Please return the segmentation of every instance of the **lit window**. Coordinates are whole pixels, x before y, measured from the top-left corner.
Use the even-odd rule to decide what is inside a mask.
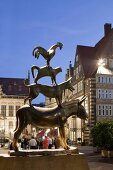
[[[1,105],[1,115],[6,116],[6,105]]]
[[[104,78],[102,76],[102,83],[104,83]]]
[[[98,77],[98,83],[100,83],[100,77]]]
[[[104,104],[103,106],[103,117],[105,115]]]
[[[108,117],[108,106],[106,106],[106,114]]]
[[[109,77],[109,83],[111,83],[111,77]]]
[[[10,117],[14,116],[14,106],[10,105],[9,108],[9,115]]]
[[[109,99],[112,99],[112,92],[113,91],[109,90]]]
[[[109,77],[107,77],[107,83],[109,83]]]
[[[16,112],[20,107],[21,106],[16,106]]]
[[[105,97],[107,100],[108,96],[108,90],[106,90],[105,93]]]
[[[101,98],[101,90],[99,88],[98,93],[98,98]]]
[[[104,90],[102,90],[102,99],[104,99]]]
[[[98,108],[98,114],[100,117],[101,113],[101,105],[99,105]]]
[[[111,108],[113,107],[109,106],[109,114],[111,117],[112,113],[112,112]]]

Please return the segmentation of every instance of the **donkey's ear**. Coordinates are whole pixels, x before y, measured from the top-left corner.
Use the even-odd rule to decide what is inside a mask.
[[[66,81],[69,82],[67,81],[71,81],[72,77],[69,77]]]
[[[78,104],[81,105],[85,100],[87,96],[83,96],[81,100],[80,100]]]

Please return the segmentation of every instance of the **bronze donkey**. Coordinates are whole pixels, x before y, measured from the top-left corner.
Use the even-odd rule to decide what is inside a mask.
[[[49,127],[59,127],[59,131],[60,135],[61,143],[64,149],[69,149],[69,147],[66,142],[64,125],[69,117],[73,115],[75,115],[80,118],[85,120],[88,117],[85,109],[81,104],[85,99],[84,97],[81,101],[77,100],[70,101],[68,102],[62,103],[62,107],[58,106],[57,106],[53,108],[44,108],[32,106],[26,105],[22,106],[16,113],[16,127],[13,140],[13,147],[16,152],[18,150],[17,143],[18,139],[25,127],[29,124],[33,125],[34,126],[45,128]]]

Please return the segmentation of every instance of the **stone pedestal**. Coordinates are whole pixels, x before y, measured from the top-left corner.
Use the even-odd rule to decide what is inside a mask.
[[[29,156],[33,155],[40,156],[38,155],[47,156],[48,155],[49,156],[62,155],[67,154],[65,155],[70,154],[77,154],[78,152],[78,148],[76,147],[70,147],[70,149],[68,150],[62,149],[64,148],[54,149],[32,149],[28,150],[30,149],[26,150],[22,150],[22,149],[18,151],[14,152],[16,151],[12,151],[14,150],[8,152],[10,156]]]
[[[84,154],[67,154],[69,155],[64,154],[64,155],[45,156],[26,156],[27,157],[19,156],[14,156],[0,157],[0,169],[3,170],[89,170],[88,164],[86,158]]]

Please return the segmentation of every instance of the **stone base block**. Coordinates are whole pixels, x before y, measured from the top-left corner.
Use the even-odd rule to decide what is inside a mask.
[[[68,155],[63,155],[45,156],[27,156],[21,157],[23,156],[16,157],[14,156],[0,157],[0,170],[89,170],[88,164],[86,158],[84,154],[72,154]]]
[[[16,151],[12,151],[14,150],[8,152],[10,156],[25,156],[38,155],[36,156],[40,155],[45,156],[47,155],[50,156],[48,155],[52,156],[56,155],[71,154],[77,154],[78,152],[78,148],[76,147],[70,147],[70,149],[68,150],[62,149],[64,148],[56,149],[36,149],[32,150],[34,149],[26,150],[21,150],[14,152]]]

